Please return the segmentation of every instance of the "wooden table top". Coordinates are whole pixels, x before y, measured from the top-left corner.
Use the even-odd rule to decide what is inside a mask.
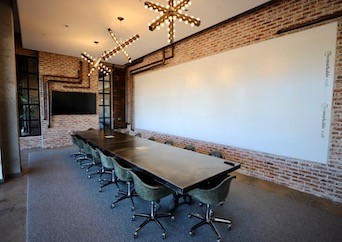
[[[90,131],[77,131],[72,133],[81,137],[92,144],[109,153],[123,160],[136,169],[145,172],[154,177],[154,179],[166,186],[182,194],[196,187],[200,184],[223,174],[231,172],[240,168],[240,164],[235,163],[215,157],[183,149],[142,138],[118,133],[113,130],[92,130]]]

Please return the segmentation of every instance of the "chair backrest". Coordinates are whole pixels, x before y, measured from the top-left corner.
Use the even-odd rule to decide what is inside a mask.
[[[79,140],[83,143],[83,147],[84,151],[87,155],[92,155],[92,153],[90,145],[83,141],[84,140]]]
[[[163,143],[165,144],[173,146],[174,142],[171,140],[167,140]]]
[[[91,154],[94,160],[94,161],[99,162],[101,162],[100,156],[98,152],[97,153],[97,149],[92,147],[89,145],[89,146],[91,150]]]
[[[197,188],[193,190],[192,190],[188,193],[196,198],[196,199],[205,204],[215,204],[219,203],[224,200],[227,196],[229,192],[230,186],[232,179],[236,178],[236,176],[229,176],[227,177],[226,177],[217,184],[213,187],[211,188]]]
[[[136,193],[143,199],[149,201],[156,201],[170,194],[171,190],[160,184],[159,183],[151,182],[146,183],[146,181],[143,181],[138,173],[132,170],[131,169],[130,173],[133,179]]]
[[[108,169],[113,169],[114,167],[114,163],[113,165],[112,159],[111,159],[107,156],[103,154],[103,152],[98,149],[96,149],[98,153],[100,156],[100,158],[102,166]]]
[[[208,154],[211,156],[218,157],[218,158],[222,158],[223,159],[224,158],[223,154],[219,151],[215,150],[216,151],[212,151]]]
[[[128,168],[123,166],[113,157],[109,157],[111,160],[114,166],[115,173],[119,180],[129,182],[127,181],[132,181],[132,177],[130,172],[131,168]]]
[[[192,145],[187,145],[183,148],[187,150],[195,151],[195,147]]]

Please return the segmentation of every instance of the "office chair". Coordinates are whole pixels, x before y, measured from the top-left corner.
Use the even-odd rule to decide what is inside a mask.
[[[77,146],[78,150],[78,152],[73,153],[68,156],[70,157],[74,157],[76,160],[76,157],[83,156],[86,154],[83,151],[83,145],[82,145],[77,137],[77,136],[70,134],[72,139],[72,143]]]
[[[192,237],[194,234],[194,230],[207,223],[213,229],[217,236],[217,241],[219,242],[221,241],[221,237],[214,223],[223,223],[228,224],[228,229],[231,229],[231,220],[226,219],[222,218],[218,218],[214,217],[214,213],[210,206],[210,205],[219,203],[227,197],[232,179],[233,179],[237,176],[229,176],[216,182],[212,183],[212,187],[197,188],[189,192],[192,196],[201,202],[201,203],[206,204],[206,211],[204,216],[196,213],[192,213],[188,214],[188,218],[195,217],[201,220],[200,222],[195,225],[190,229],[189,233]]]
[[[97,167],[100,169],[97,169],[94,173],[88,174],[88,179],[90,179],[93,175],[100,174],[101,174],[101,161],[99,153],[98,153],[96,148],[93,148],[93,147],[89,145],[91,153],[93,163],[89,165],[85,171],[87,172],[93,167]]]
[[[84,141],[80,139],[79,141],[83,148],[84,154],[84,156],[82,156],[76,157],[76,161],[79,162],[80,167],[82,170],[85,166],[89,166],[93,164],[93,160],[91,148],[89,144],[88,144]]]
[[[171,146],[173,146],[174,142],[171,140],[167,140],[163,143]]]
[[[156,213],[156,205],[155,203],[165,196],[169,195],[172,191],[166,187],[158,183],[154,182],[146,182],[146,180],[143,181],[139,175],[132,170],[130,172],[133,178],[135,189],[138,195],[143,199],[147,201],[150,201],[151,205],[149,214],[145,213],[135,214],[132,216],[132,220],[135,220],[136,217],[143,217],[147,219],[138,227],[136,229],[133,235],[135,239],[138,235],[138,232],[147,224],[151,221],[154,221],[162,230],[162,238],[165,239],[166,237],[166,233],[165,229],[161,223],[159,222],[158,218],[167,217],[171,217],[171,221],[174,221],[174,216],[170,213]]]
[[[132,184],[133,179],[129,171],[133,170],[118,163],[118,161],[112,157],[110,157],[113,163],[115,171],[115,173],[118,179],[118,181],[121,181],[126,182],[127,187],[126,192],[120,191],[120,189],[117,190],[116,197],[118,197],[120,193],[122,196],[112,203],[111,208],[114,208],[116,204],[117,203],[127,198],[131,200],[132,207],[131,205],[131,210],[135,210],[135,205],[132,197],[137,195],[132,187],[133,187],[133,182]]]
[[[215,150],[213,151],[212,151],[208,154],[211,156],[212,156],[224,159],[224,158],[223,154],[219,151]]]
[[[192,145],[186,145],[184,148],[184,149],[192,151],[195,151],[195,147]]]
[[[104,183],[100,186],[99,191],[101,192],[103,187],[105,187],[111,184],[115,184],[119,190],[119,187],[117,183],[117,178],[115,174],[115,169],[114,165],[112,161],[109,157],[105,155],[98,149],[96,149],[98,153],[100,156],[101,164],[102,164],[100,177],[99,180],[102,183]],[[103,174],[109,174],[111,175],[111,179],[101,179]]]

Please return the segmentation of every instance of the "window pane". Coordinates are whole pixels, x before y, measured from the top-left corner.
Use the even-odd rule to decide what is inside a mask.
[[[17,57],[17,67],[16,67],[18,72],[25,73],[27,72],[27,61],[25,57],[21,56],[17,56],[16,59]]]
[[[99,128],[102,129],[104,128],[104,123],[103,118],[99,118]]]
[[[27,120],[21,120],[20,128],[20,132],[21,136],[25,136],[29,134],[29,121]]]
[[[105,79],[103,80],[109,82],[110,80],[110,75],[105,75],[103,79]]]
[[[29,87],[31,89],[38,89],[38,76],[35,74],[30,74],[28,75]]]
[[[27,79],[26,75],[27,74],[19,73],[17,77],[18,79],[18,87],[21,88],[25,88],[29,87],[27,85]]]
[[[39,107],[35,105],[34,106],[30,106],[30,118],[33,119],[39,119]]]
[[[19,105],[24,104],[28,104],[28,90],[26,89],[21,89],[21,91],[19,93]]]
[[[110,94],[104,94],[104,105],[110,105]]]
[[[110,93],[110,83],[108,82],[104,82],[104,93]]]
[[[104,113],[105,117],[110,117],[110,107],[106,106],[105,107],[105,115]]]
[[[102,118],[103,118],[103,106],[100,106],[99,109],[99,117]]]
[[[28,72],[31,73],[38,73],[38,69],[37,58],[28,58],[27,60],[28,68]]]
[[[39,95],[38,90],[30,90],[30,104],[38,104],[39,102]]]
[[[103,105],[103,98],[101,94],[100,96],[99,105]]]
[[[103,82],[102,81],[98,81],[98,85],[99,93],[103,93]]]
[[[30,134],[32,135],[36,135],[40,134],[40,128],[39,121],[35,120],[37,121],[31,121],[30,124]]]

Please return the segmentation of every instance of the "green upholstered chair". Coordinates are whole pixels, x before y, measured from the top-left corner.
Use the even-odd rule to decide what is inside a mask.
[[[92,164],[87,167],[85,171],[88,172],[90,171],[90,168],[95,167],[98,169],[94,172],[88,175],[89,180],[93,175],[101,174],[101,161],[99,153],[98,153],[96,148],[93,148],[93,147],[89,145],[93,162],[92,163]]]
[[[206,205],[206,211],[204,216],[196,213],[189,213],[188,218],[195,217],[201,220],[200,222],[195,225],[190,229],[189,234],[193,236],[194,234],[194,230],[207,223],[213,229],[217,236],[217,241],[219,242],[221,241],[221,237],[214,223],[223,223],[228,224],[228,229],[231,229],[231,221],[227,219],[214,217],[214,213],[210,206],[210,205],[219,203],[227,197],[232,179],[237,176],[228,176],[215,182],[215,181],[210,183],[212,187],[197,188],[189,192],[190,195],[202,203]]]
[[[85,167],[87,167],[93,164],[92,152],[91,149],[90,145],[85,142],[84,141],[80,139],[80,144],[82,145],[84,153],[84,156],[76,157],[76,161],[78,161],[80,165],[80,168],[83,169]]]
[[[72,143],[77,146],[78,150],[78,152],[73,153],[68,156],[70,157],[74,157],[75,159],[80,156],[84,156],[86,154],[83,151],[83,144],[81,144],[80,139],[75,135],[73,135],[71,134]]]
[[[111,159],[107,156],[103,154],[103,152],[98,149],[96,149],[98,153],[100,156],[101,163],[102,165],[101,170],[101,174],[99,180],[102,184],[99,189],[100,193],[102,190],[102,188],[107,186],[111,184],[115,184],[119,189],[119,187],[117,183],[117,178],[115,174],[115,168],[112,159]],[[111,175],[110,179],[101,179],[103,174],[109,174]]]
[[[163,143],[171,146],[173,146],[174,142],[171,140],[167,140]]]
[[[192,151],[195,151],[195,147],[192,145],[186,145],[184,148],[184,149]]]
[[[212,151],[208,154],[211,156],[212,156],[224,159],[224,158],[223,154],[219,151],[215,150],[213,151]]]
[[[166,233],[165,229],[161,223],[159,222],[158,218],[167,217],[171,217],[172,222],[174,220],[174,216],[170,213],[156,213],[156,208],[154,204],[162,198],[172,193],[172,191],[166,187],[149,179],[148,183],[147,180],[142,178],[139,174],[132,170],[130,172],[133,178],[135,189],[137,194],[143,199],[150,202],[151,207],[149,214],[139,213],[141,214],[135,214],[132,216],[132,220],[135,220],[136,217],[143,217],[147,219],[135,230],[134,234],[134,238],[138,237],[138,232],[147,224],[151,221],[154,221],[162,230],[162,238],[165,239],[166,237]]]
[[[126,191],[122,192],[119,188],[116,194],[117,198],[118,197],[120,193],[122,196],[112,203],[111,207],[114,208],[116,204],[117,203],[125,199],[129,198],[131,201],[132,207],[131,205],[131,210],[135,210],[135,205],[132,197],[138,195],[134,192],[133,185],[133,179],[130,172],[132,169],[128,167],[125,167],[112,157],[110,157],[113,163],[115,171],[115,173],[119,181],[127,182],[126,183],[127,186]]]

